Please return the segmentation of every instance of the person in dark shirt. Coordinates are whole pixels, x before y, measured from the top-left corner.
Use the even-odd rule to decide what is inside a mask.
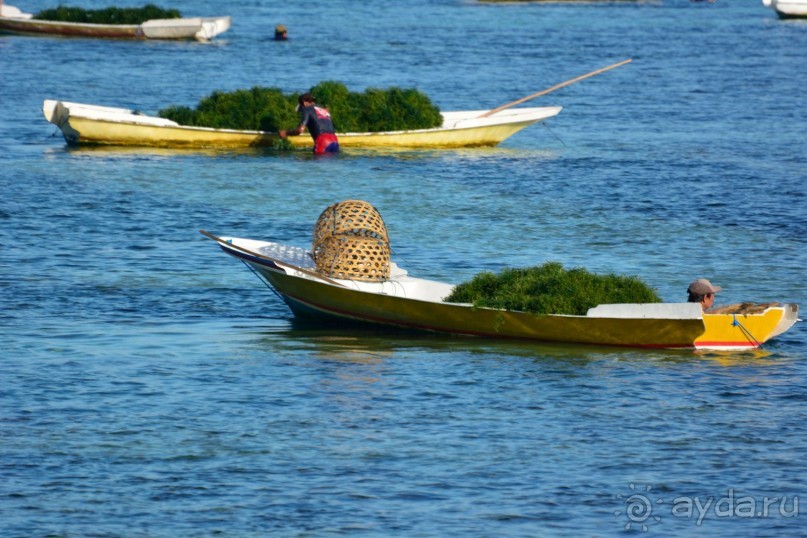
[[[278,135],[282,138],[299,135],[308,129],[314,141],[314,153],[318,154],[339,152],[339,144],[329,112],[324,108],[316,106],[315,98],[309,93],[305,93],[298,98],[298,108],[301,117],[299,126],[292,130],[280,130]]]

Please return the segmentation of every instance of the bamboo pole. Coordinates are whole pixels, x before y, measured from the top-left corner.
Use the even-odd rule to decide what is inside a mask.
[[[574,83],[610,70],[631,62],[633,59],[628,59],[609,66],[601,68],[586,74],[566,81],[547,89],[506,104],[480,115],[479,118],[488,117],[503,110],[533,99]]]

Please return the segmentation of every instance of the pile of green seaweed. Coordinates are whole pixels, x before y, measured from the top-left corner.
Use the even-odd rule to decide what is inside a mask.
[[[137,25],[153,19],[172,19],[181,18],[180,12],[175,9],[163,9],[151,3],[139,8],[123,8],[111,7],[100,9],[86,9],[60,5],[55,8],[43,10],[34,15],[34,19],[64,22],[101,24]]]
[[[439,110],[427,96],[415,89],[403,89],[396,87],[385,89],[369,88],[362,92],[351,92],[344,84],[334,81],[324,81],[309,89],[319,105],[328,109],[337,132],[374,132],[432,128],[442,125],[442,117]],[[256,87],[228,92],[217,91],[201,100],[195,109],[184,106],[172,106],[158,111],[161,117],[172,120],[182,125],[243,130],[256,130],[276,132],[282,129],[294,129],[299,123],[299,115],[296,111],[299,93],[284,94],[279,88]]]
[[[585,315],[588,309],[601,304],[626,303],[658,303],[663,302],[656,292],[636,276],[622,276],[611,273],[603,275],[591,273],[583,268],[566,269],[558,262],[548,262],[540,266],[525,268],[505,269],[498,275],[488,272],[479,273],[469,281],[456,286],[450,295],[443,300],[447,302],[472,303],[476,307],[486,307],[544,314]]]

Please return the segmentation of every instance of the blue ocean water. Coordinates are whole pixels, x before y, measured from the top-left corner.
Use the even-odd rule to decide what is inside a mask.
[[[248,271],[197,231],[308,245],[318,213],[333,202],[355,197],[375,204],[387,222],[396,261],[417,276],[460,282],[482,271],[557,261],[566,265],[641,276],[671,302],[683,300],[688,281],[703,276],[724,287],[718,303],[779,300],[805,305],[807,137],[807,21],[782,21],[755,0],[485,4],[469,0],[415,0],[397,3],[173,1],[185,15],[233,15],[232,30],[210,44],[109,41],[0,36],[0,245],[0,536],[540,536],[677,535],[792,536],[804,533],[807,394],[807,337],[802,323],[756,352],[719,353],[625,350],[501,342],[382,331],[300,326],[281,302]],[[125,149],[71,149],[41,114],[42,100],[51,98],[155,111],[170,104],[193,105],[210,92],[265,85],[298,92],[324,80],[341,80],[351,87],[418,87],[443,110],[492,108],[628,57],[633,63],[540,98],[532,104],[564,106],[559,117],[521,132],[496,148],[443,151],[345,151],[335,158],[315,159],[306,152],[205,152]],[[53,3],[19,0],[15,5],[33,13]],[[289,27],[289,42],[271,40],[278,22]],[[105,7],[108,2],[84,0],[70,5]]]

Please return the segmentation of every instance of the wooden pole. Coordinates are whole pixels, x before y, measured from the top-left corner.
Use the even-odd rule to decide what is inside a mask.
[[[479,118],[488,117],[503,110],[533,99],[574,83],[599,74],[626,64],[631,62],[631,58],[597,70],[561,83],[547,89],[506,104],[480,115]]]

